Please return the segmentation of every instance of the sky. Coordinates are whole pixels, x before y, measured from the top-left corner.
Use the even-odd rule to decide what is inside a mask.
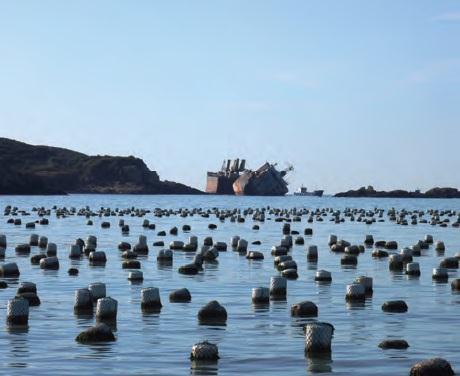
[[[281,168],[291,164],[295,167],[288,177],[292,192],[302,184],[311,189],[323,189],[330,194],[371,184],[377,189],[428,189],[435,186],[460,186],[459,162],[460,126],[460,0],[396,0],[238,1],[142,1],[92,0],[66,1],[0,1],[0,135],[30,143],[65,147],[89,154],[134,155],[141,158],[164,179],[175,180],[204,190],[207,171],[217,171],[226,158],[245,158],[249,167],[256,168],[266,161],[277,162]]]

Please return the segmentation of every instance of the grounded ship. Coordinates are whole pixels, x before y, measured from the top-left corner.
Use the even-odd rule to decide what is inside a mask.
[[[296,196],[313,196],[322,197],[324,192],[323,190],[315,190],[311,192],[308,192],[307,188],[303,186],[302,186],[293,194]]]
[[[206,192],[214,194],[264,196],[284,196],[288,191],[288,184],[284,178],[288,172],[292,170],[292,166],[280,171],[276,170],[276,164],[266,163],[256,170],[246,169],[246,163],[245,159],[235,159],[234,161],[230,160],[224,160],[221,170],[217,172],[207,172],[207,181]]]

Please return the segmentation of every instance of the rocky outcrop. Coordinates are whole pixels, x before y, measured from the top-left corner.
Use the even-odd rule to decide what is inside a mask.
[[[36,146],[0,137],[0,194],[55,194],[78,193],[115,193],[138,194],[198,194],[203,192],[185,185],[169,181],[161,181],[156,171],[151,171],[141,159],[131,156],[127,157],[109,156],[90,156],[66,149],[46,146]]]
[[[417,190],[417,191],[394,190],[390,191],[377,191],[371,186],[366,187],[362,187],[356,190],[351,190],[335,194],[335,197],[353,197],[358,198],[362,197],[379,198],[460,198],[460,191],[455,188],[438,188],[440,187],[433,188],[423,193]]]

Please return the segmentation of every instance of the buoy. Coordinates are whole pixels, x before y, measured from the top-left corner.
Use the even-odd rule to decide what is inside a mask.
[[[322,322],[314,322],[308,323],[305,327],[305,351],[307,354],[322,353],[331,353],[331,346],[334,328],[331,324]]]

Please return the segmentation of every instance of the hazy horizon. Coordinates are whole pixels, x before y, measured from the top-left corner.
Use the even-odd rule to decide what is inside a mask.
[[[170,2],[166,3],[105,1],[76,3],[52,1],[2,2],[0,9],[0,136],[28,143],[62,147],[93,155],[132,155],[141,158],[164,179],[176,181],[201,189],[205,189],[206,171],[218,171],[224,159],[245,158],[249,167],[255,168],[267,161],[294,165],[294,170],[288,177],[291,192],[301,185],[331,193],[372,185],[379,190],[402,189],[410,190],[446,186],[460,187],[460,176],[457,172],[460,108],[460,4],[456,1],[377,1],[317,2],[295,1]]]

